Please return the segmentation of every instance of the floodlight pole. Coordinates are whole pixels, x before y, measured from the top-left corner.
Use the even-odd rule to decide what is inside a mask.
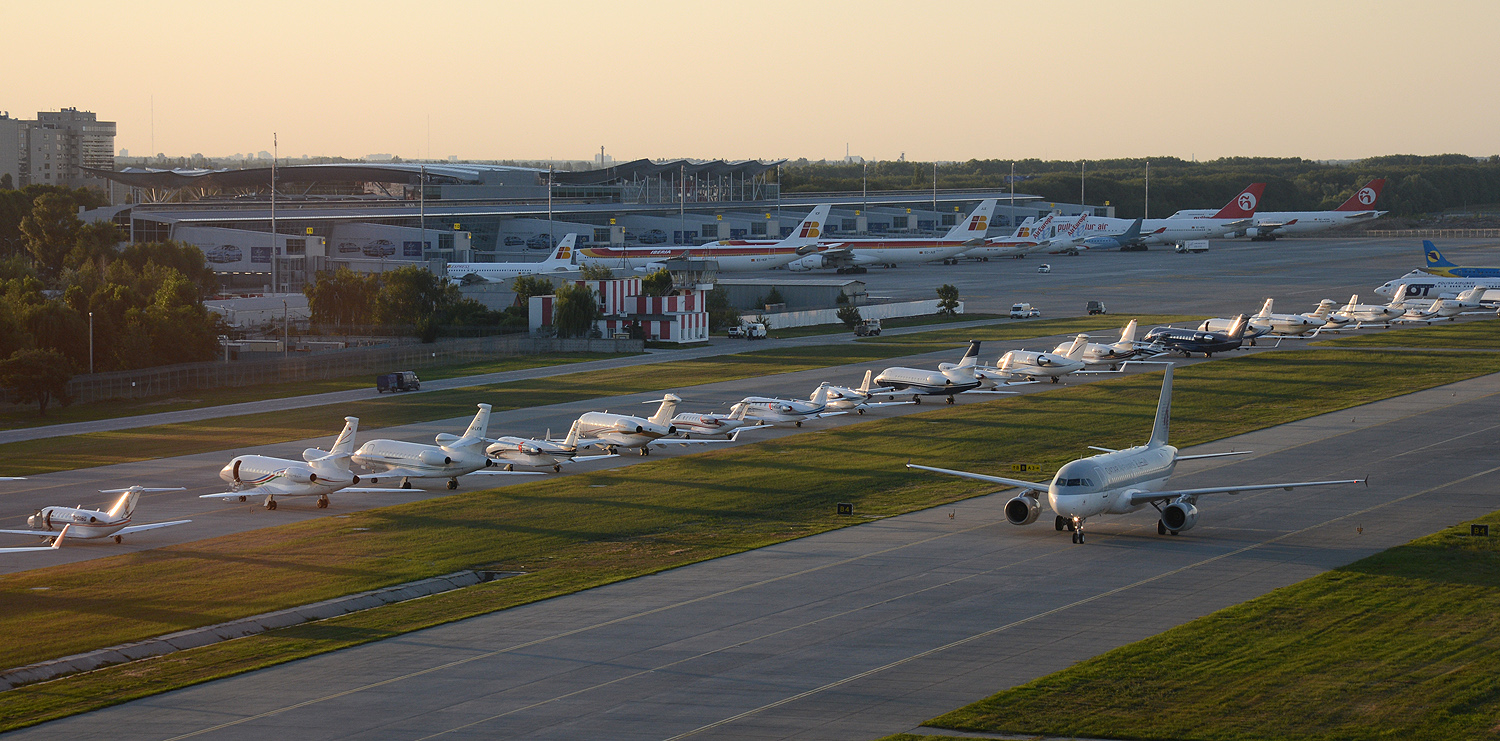
[[[687,240],[685,226],[685,198],[686,194],[685,171],[685,165],[680,165],[679,186],[680,186],[679,211],[680,221],[679,228],[680,244],[686,244]]]
[[[1081,160],[1080,169],[1080,204],[1086,204],[1085,192],[1086,164],[1086,160]]]
[[[273,132],[273,157],[271,173],[271,245],[270,252],[272,285],[271,290],[272,296],[278,292],[277,247],[276,242],[277,234],[276,205],[276,167],[278,155],[277,133]]]
[[[425,214],[425,164],[419,166],[419,220],[421,231],[421,249],[425,258],[426,243]]]
[[[93,323],[94,312],[88,312],[89,324],[89,373],[94,374],[94,321]]]
[[[288,325],[289,313],[287,300],[283,299],[284,316],[283,317],[283,353],[284,359],[288,356],[289,346],[289,334]]]
[[[1143,221],[1149,219],[1149,159],[1145,164],[1145,189],[1144,206]]]
[[[1012,161],[1011,166],[1010,187],[1011,185],[1010,204],[1010,221],[1013,227],[1016,214],[1014,213],[1015,195],[1015,163]]]

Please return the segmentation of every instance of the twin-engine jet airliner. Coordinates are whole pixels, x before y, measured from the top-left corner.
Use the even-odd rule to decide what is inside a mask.
[[[1168,443],[1172,382],[1172,365],[1167,365],[1151,437],[1145,445],[1119,450],[1093,448],[1105,452],[1064,464],[1050,483],[1041,483],[948,469],[909,464],[908,468],[931,471],[1024,489],[1006,504],[1004,511],[1011,525],[1030,525],[1040,517],[1043,493],[1048,507],[1055,513],[1054,528],[1072,530],[1074,544],[1084,543],[1084,524],[1088,518],[1108,514],[1126,514],[1150,505],[1159,511],[1158,534],[1176,533],[1193,528],[1198,519],[1197,498],[1212,494],[1361,483],[1359,479],[1244,485],[1228,485],[1174,490],[1165,488],[1179,461],[1245,454],[1249,451],[1184,455]]]
[[[981,245],[987,233],[997,199],[986,199],[980,203],[970,215],[956,224],[941,238],[911,238],[824,240],[819,244],[817,253],[796,260],[787,265],[788,270],[797,271],[832,268],[840,272],[862,272],[869,266],[883,265],[889,267],[904,264],[946,260],[967,250]]]
[[[122,489],[102,490],[101,493],[122,494],[108,510],[95,510],[78,507],[51,506],[40,509],[26,520],[30,530],[0,530],[0,533],[38,536],[47,540],[50,545],[37,547],[0,548],[0,552],[41,551],[59,549],[65,540],[113,538],[119,544],[127,534],[190,523],[191,519],[134,525],[132,517],[141,493],[150,492],[181,491],[183,487],[153,488],[133,486]]]
[[[831,205],[817,205],[787,238],[780,240],[747,240],[739,239],[721,240],[698,245],[637,247],[598,245],[576,249],[578,262],[626,270],[653,270],[665,267],[665,261],[674,259],[711,260],[716,261],[718,273],[775,269],[816,251],[819,240],[823,235]]]
[[[551,255],[545,260],[538,262],[500,263],[450,263],[445,270],[450,281],[470,283],[481,282],[505,282],[520,276],[573,271],[579,269],[573,263],[573,253],[578,235],[570,232],[559,243]]]

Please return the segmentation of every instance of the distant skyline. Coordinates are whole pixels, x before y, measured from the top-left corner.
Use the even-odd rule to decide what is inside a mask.
[[[10,27],[59,31],[12,35],[12,65],[0,103],[14,118],[74,106],[118,123],[117,147],[137,156],[269,152],[276,131],[281,157],[392,155],[432,159],[591,160],[602,145],[617,162],[640,158],[841,159],[846,153],[878,160],[1075,159],[1158,156],[1205,159],[1227,156],[1272,156],[1346,160],[1386,154],[1499,154],[1500,82],[1493,74],[1489,35],[1500,26],[1500,2],[1433,0],[1418,7],[1393,1],[1241,3],[1179,0],[1133,3],[1075,0],[1031,6],[993,1],[913,5],[895,2],[623,3],[580,0],[565,4],[494,2],[267,2],[239,6],[160,0],[123,4],[83,0],[65,5],[29,4],[6,9]]]

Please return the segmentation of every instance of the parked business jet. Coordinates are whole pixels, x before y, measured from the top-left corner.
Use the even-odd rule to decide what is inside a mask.
[[[1149,505],[1159,510],[1158,534],[1177,534],[1193,527],[1198,520],[1197,498],[1210,494],[1296,488],[1365,482],[1361,479],[1209,487],[1171,490],[1165,488],[1179,461],[1245,454],[1249,451],[1184,455],[1168,443],[1172,382],[1172,365],[1168,363],[1150,440],[1144,445],[1121,450],[1094,448],[1105,452],[1063,464],[1050,483],[1040,483],[941,468],[907,464],[909,468],[947,474],[1024,489],[1004,506],[1007,520],[1014,525],[1030,525],[1038,519],[1042,508],[1038,495],[1045,492],[1047,505],[1055,513],[1054,528],[1072,530],[1074,544],[1084,543],[1084,525],[1087,518],[1108,514],[1128,514]]]
[[[1137,321],[1132,319],[1122,328],[1118,342],[1108,344],[1085,342],[1081,354],[1076,358],[1083,363],[1086,369],[1097,369],[1107,367],[1112,370],[1118,369],[1120,363],[1139,357],[1143,351],[1137,341]],[[1058,344],[1051,354],[1066,356],[1073,351],[1076,340]],[[1079,335],[1087,340],[1088,335]]]
[[[563,441],[506,436],[491,440],[485,450],[486,455],[492,459],[505,462],[504,471],[513,471],[516,464],[545,468],[549,467],[555,472],[560,472],[562,463],[573,463],[617,457],[613,454],[589,456],[578,456],[579,423],[575,420]]]
[[[1147,345],[1165,352],[1177,352],[1188,358],[1194,353],[1203,353],[1205,357],[1211,357],[1213,353],[1234,350],[1242,346],[1249,323],[1243,314],[1233,320],[1229,328],[1223,331],[1211,330],[1202,328],[1192,329],[1169,327],[1155,327],[1146,334],[1144,341]]]
[[[1281,314],[1273,312],[1273,298],[1267,298],[1260,312],[1249,318],[1249,322],[1254,325],[1265,325],[1271,328],[1270,335],[1291,336],[1302,336],[1321,328],[1327,324],[1326,320],[1315,319],[1308,315],[1300,314]]]
[[[1474,313],[1492,313],[1482,307],[1481,300],[1487,289],[1479,285],[1452,298],[1440,298],[1425,306],[1406,301],[1407,312],[1396,321],[1429,323],[1445,318],[1451,321],[1459,315]]]
[[[285,498],[314,496],[318,498],[317,508],[329,507],[328,495],[336,491],[363,493],[386,491],[381,489],[351,488],[361,480],[350,471],[350,462],[359,421],[357,417],[345,417],[346,424],[328,453],[315,448],[304,449],[302,461],[255,455],[236,456],[220,470],[219,477],[231,486],[230,491],[204,495],[199,498],[245,501],[250,497],[264,497],[263,506],[269,510],[277,509],[277,497]]]
[[[1355,324],[1356,330],[1367,324],[1387,325],[1391,321],[1404,315],[1408,309],[1401,297],[1405,292],[1404,288],[1398,288],[1396,292],[1397,297],[1392,299],[1387,305],[1365,304],[1358,304],[1358,294],[1351,296],[1349,302],[1338,311],[1339,316],[1346,317]]]
[[[573,271],[579,269],[573,263],[573,254],[578,235],[570,232],[560,240],[556,248],[548,258],[539,262],[497,263],[451,263],[447,266],[446,273],[450,281],[467,283],[486,282],[506,282],[520,276]]]
[[[576,250],[579,262],[619,269],[651,271],[665,266],[665,261],[673,259],[716,260],[720,273],[771,269],[782,266],[816,251],[819,239],[823,234],[831,206],[824,203],[815,207],[784,240],[747,240],[739,239],[721,240],[698,245],[629,247],[625,246],[595,245]]]
[[[970,215],[956,224],[941,238],[911,238],[824,240],[819,244],[817,252],[787,264],[788,270],[799,271],[833,268],[839,273],[862,272],[869,266],[882,265],[889,267],[905,264],[946,260],[982,243],[988,230],[997,199],[986,199],[980,203]]]
[[[121,543],[126,534],[190,523],[191,519],[135,525],[131,520],[142,492],[182,491],[184,487],[153,488],[133,486],[122,489],[100,490],[103,494],[122,494],[108,510],[97,510],[74,507],[51,506],[40,509],[26,520],[30,530],[0,530],[0,533],[38,536],[47,539],[50,545],[38,547],[0,548],[0,552],[14,552],[52,550],[60,547],[64,539],[99,539],[113,537],[116,543]]]
[[[829,416],[835,416],[847,413],[830,409],[828,404],[829,394],[829,384],[825,382],[819,386],[807,400],[752,396],[746,397],[732,407],[735,414],[742,413],[747,418],[767,423],[780,423],[791,422],[801,428],[803,421]]]
[[[1271,241],[1281,236],[1292,236],[1311,233],[1378,217],[1386,212],[1374,210],[1374,205],[1385,183],[1383,177],[1371,181],[1334,210],[1320,211],[1258,212],[1252,216],[1247,227],[1225,236],[1234,236],[1241,233],[1255,240]],[[1181,210],[1168,218],[1197,218],[1211,214],[1210,210]]]
[[[1088,335],[1079,334],[1062,353],[1019,350],[1008,351],[998,359],[995,366],[981,367],[978,372],[984,377],[997,380],[1014,380],[1019,379],[1036,381],[1042,378],[1050,378],[1051,382],[1058,383],[1061,376],[1082,371],[1085,366],[1082,359],[1087,345]]]
[[[867,370],[862,383],[858,388],[852,388],[840,386],[829,386],[827,404],[830,409],[847,412],[852,411],[859,415],[865,414],[866,409],[895,405],[901,405],[913,403],[912,401],[877,401],[877,399],[890,397],[898,393],[897,389],[877,385],[873,381],[873,371]]]
[[[458,489],[458,476],[480,472],[492,475],[510,472],[482,471],[495,463],[485,453],[489,442],[486,437],[492,405],[481,403],[475,416],[462,436],[442,432],[435,437],[435,445],[383,439],[368,441],[353,454],[352,461],[374,472],[366,481],[373,484],[384,478],[401,477],[401,489],[411,489],[411,479],[448,479],[447,489]],[[533,475],[517,471],[514,475]]]
[[[741,430],[755,429],[761,425],[745,426],[751,421],[746,418],[747,406],[741,406],[729,414],[681,412],[672,417],[671,424],[686,440],[696,436],[702,438],[729,438]]]
[[[913,402],[920,403],[920,395],[946,396],[949,404],[954,403],[953,395],[978,388],[984,383],[976,374],[980,341],[971,341],[968,349],[958,364],[940,364],[938,370],[930,370],[899,367],[887,368],[874,378],[874,382],[880,386],[911,393]]]

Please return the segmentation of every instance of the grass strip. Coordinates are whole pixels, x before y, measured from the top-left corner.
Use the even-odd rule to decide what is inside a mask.
[[[1374,334],[1357,335],[1315,342],[1313,346],[1328,347],[1405,347],[1500,350],[1500,318],[1385,331]]]
[[[777,348],[723,356],[648,364],[602,372],[562,373],[553,377],[484,385],[410,395],[373,396],[369,400],[305,408],[0,444],[0,475],[19,476],[248,447],[336,434],[346,414],[361,418],[361,432],[398,425],[473,415],[476,402],[489,402],[495,412],[609,396],[661,390],[826,367],[832,362],[856,363],[936,351],[961,345],[967,338],[1005,340],[1115,326],[1125,320],[1094,317],[1000,324],[989,327],[942,331],[886,338],[880,343],[845,343],[837,346]],[[539,434],[541,430],[496,430],[497,434]],[[839,379],[853,384],[858,379]]]
[[[1220,611],[941,716],[926,725],[964,730],[1110,738],[1247,740],[1290,739],[1390,739],[1443,741],[1496,738],[1500,707],[1500,538],[1470,537],[1468,522]],[[1500,511],[1474,521],[1500,531]]]
[[[113,399],[61,407],[53,405],[48,416],[42,417],[37,414],[35,405],[5,405],[0,414],[0,430],[18,429],[176,411],[223,405],[374,387],[374,374],[359,374],[339,378],[285,383],[273,383],[239,387],[191,390],[165,395],[133,399]],[[418,375],[425,381],[567,364],[631,356],[635,353],[559,353],[521,356],[508,356],[485,360],[418,368]]]
[[[529,574],[436,596],[0,693],[0,731],[191,684],[852,524],[834,515],[836,502],[853,502],[860,514],[892,516],[991,491],[986,484],[911,474],[901,464],[910,460],[1001,474],[1014,462],[1039,463],[1048,472],[1093,444],[1118,447],[1139,443],[1147,435],[1161,380],[1154,372],[1033,395],[972,404],[595,473],[411,503],[0,577],[1,666],[12,666],[471,567],[523,570]],[[1500,359],[1462,354],[1300,351],[1240,357],[1182,368],[1174,396],[1174,443],[1187,446],[1500,370]]]
[[[938,325],[985,320],[1000,320],[1009,318],[1007,314],[969,313],[950,316],[939,316],[935,315],[925,316],[881,319],[882,330],[909,327]],[[774,338],[781,339],[808,336],[815,336],[841,334],[852,334],[853,330],[842,322],[827,324],[769,330],[770,335]]]

